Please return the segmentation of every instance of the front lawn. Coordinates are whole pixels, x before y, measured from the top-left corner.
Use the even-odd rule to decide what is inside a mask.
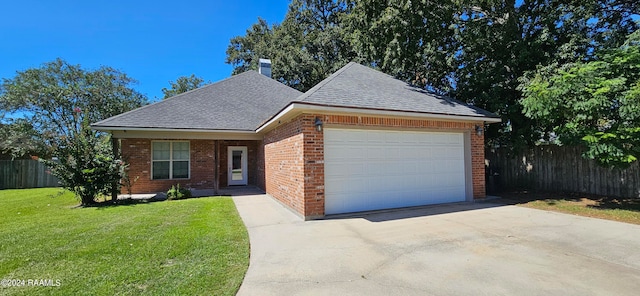
[[[28,281],[21,287],[0,287],[0,295],[29,295],[44,294],[67,295],[142,295],[235,295],[241,283],[249,263],[249,246],[248,235],[232,200],[224,197],[206,198],[87,208],[76,207],[78,201],[69,193],[52,198],[60,189],[0,190],[0,279],[49,280],[55,285],[59,280],[59,286],[49,287],[28,286]]]
[[[531,192],[510,192],[501,194],[502,200],[508,203],[526,207],[560,212],[589,217],[598,218],[617,221],[636,224],[640,224],[640,199],[626,198],[612,198],[599,196],[581,195],[561,193]]]

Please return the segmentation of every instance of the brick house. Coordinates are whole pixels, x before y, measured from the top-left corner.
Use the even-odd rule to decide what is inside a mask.
[[[223,187],[249,185],[257,186],[306,220],[330,214],[473,200],[485,196],[483,130],[485,124],[501,121],[495,114],[412,86],[383,73],[356,63],[349,63],[304,94],[255,71],[249,71],[186,93],[103,120],[92,125],[94,129],[108,131],[119,140],[122,155],[130,165],[129,172],[134,193],[162,192],[177,183],[202,194],[211,194]]]

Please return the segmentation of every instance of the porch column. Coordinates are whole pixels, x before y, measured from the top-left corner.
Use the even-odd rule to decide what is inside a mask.
[[[111,134],[111,138],[112,150],[114,158],[119,159],[120,157],[120,147],[118,139],[113,137],[113,134]],[[114,180],[112,184],[112,186],[111,199],[114,204],[117,200],[119,190],[117,190],[118,186],[118,181]]]
[[[219,152],[219,140],[215,140],[214,143],[214,195],[218,195],[219,191],[219,161],[220,157]]]

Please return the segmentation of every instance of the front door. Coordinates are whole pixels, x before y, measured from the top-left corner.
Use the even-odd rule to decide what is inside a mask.
[[[247,178],[247,146],[228,146],[228,185],[248,185]]]

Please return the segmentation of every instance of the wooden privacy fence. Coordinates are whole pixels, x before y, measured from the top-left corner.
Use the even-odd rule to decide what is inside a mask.
[[[487,188],[489,193],[505,190],[524,189],[585,193],[600,195],[635,198],[640,197],[640,168],[637,161],[626,169],[615,169],[598,166],[596,162],[581,157],[583,150],[578,147],[573,147],[549,145],[550,146],[540,146],[518,154],[509,154],[506,149],[488,149],[485,154],[487,166]]]
[[[47,167],[43,164],[35,160],[27,159],[25,160],[0,160],[0,189],[17,189],[28,188],[51,187],[58,187],[58,179],[47,172]]]

